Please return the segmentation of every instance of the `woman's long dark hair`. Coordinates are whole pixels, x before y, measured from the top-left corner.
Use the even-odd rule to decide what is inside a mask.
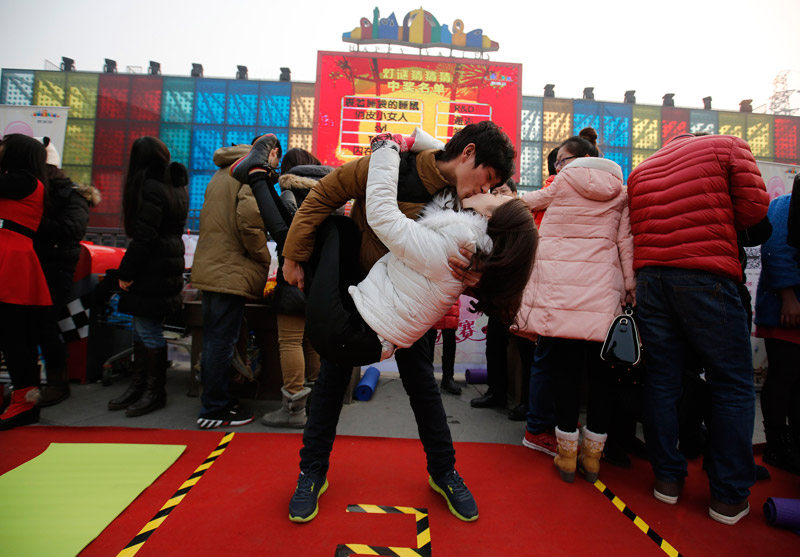
[[[47,186],[46,151],[44,145],[39,141],[31,137],[20,134],[9,134],[2,139],[3,155],[0,164],[0,170],[4,173],[13,171],[28,173]]]
[[[132,146],[123,191],[123,210],[125,231],[128,236],[132,237],[139,207],[141,200],[142,188],[146,180],[153,179],[169,185],[182,186],[186,185],[188,178],[185,167],[179,164],[170,165],[170,153],[168,148],[160,139],[150,136],[145,136],[135,140]]]
[[[524,289],[527,283],[532,269],[538,242],[538,234],[531,212],[521,199],[513,199],[497,207],[488,221],[487,232],[493,243],[492,250],[487,254],[476,254],[479,267],[483,272],[477,287],[478,302],[475,307],[490,316],[495,317],[511,328],[515,327],[515,318],[519,310]]]
[[[304,149],[295,147],[288,150],[285,154],[282,160],[280,169],[281,175],[288,173],[293,167],[301,165],[321,165],[321,161],[311,153]]]

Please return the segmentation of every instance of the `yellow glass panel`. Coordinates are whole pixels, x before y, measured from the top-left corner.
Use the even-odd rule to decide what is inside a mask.
[[[760,114],[747,114],[746,120],[747,128],[747,135],[746,140],[749,144],[754,156],[758,158],[770,158],[774,156],[773,139],[774,118],[772,115]]]
[[[315,85],[310,83],[306,84],[292,83],[290,126],[294,128],[306,128],[310,129],[313,127],[315,100]]]
[[[633,116],[632,139],[632,147],[635,149],[645,149],[654,150],[660,148],[661,134],[661,111],[660,107],[643,106],[634,105],[632,112]],[[634,166],[637,164],[634,158]]]
[[[545,143],[550,142],[560,142],[569,138],[572,134],[572,100],[545,98],[543,101],[543,139]]]
[[[37,71],[35,77],[33,104],[37,106],[64,106],[66,98],[65,90],[66,84],[66,74],[63,72],[55,72]]]
[[[746,114],[742,113],[724,112],[719,112],[719,133],[725,135],[733,135],[745,139]]]
[[[637,166],[647,158],[657,151],[656,150],[642,149],[634,149],[632,153],[632,169]]]

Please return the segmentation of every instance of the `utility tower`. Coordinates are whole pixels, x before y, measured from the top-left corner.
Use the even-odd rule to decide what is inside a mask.
[[[788,75],[791,70],[783,70],[777,75],[773,81],[773,93],[770,98],[769,107],[769,112],[773,114],[782,115],[794,115],[799,111],[791,107],[790,97],[797,91],[788,87]]]

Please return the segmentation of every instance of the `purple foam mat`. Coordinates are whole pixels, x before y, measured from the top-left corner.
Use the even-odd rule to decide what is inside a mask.
[[[800,499],[784,498],[777,498],[769,497],[762,508],[769,524],[792,529],[795,533],[800,534]]]
[[[486,368],[478,368],[476,369],[466,369],[465,374],[465,379],[468,384],[483,384],[487,383],[488,374]]]

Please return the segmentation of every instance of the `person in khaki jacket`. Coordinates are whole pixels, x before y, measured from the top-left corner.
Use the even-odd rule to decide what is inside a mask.
[[[238,145],[217,150],[214,155],[214,163],[220,168],[208,184],[200,217],[199,237],[194,258],[191,279],[194,286],[202,291],[203,339],[200,380],[202,385],[201,408],[197,421],[198,428],[205,429],[248,424],[253,420],[252,414],[242,409],[229,392],[230,370],[235,344],[239,336],[246,301],[261,299],[269,273],[270,257],[264,225],[250,186],[239,182],[229,175],[229,167],[252,149],[250,145]],[[270,161],[275,167],[280,159],[281,149],[279,143],[270,154]]]

